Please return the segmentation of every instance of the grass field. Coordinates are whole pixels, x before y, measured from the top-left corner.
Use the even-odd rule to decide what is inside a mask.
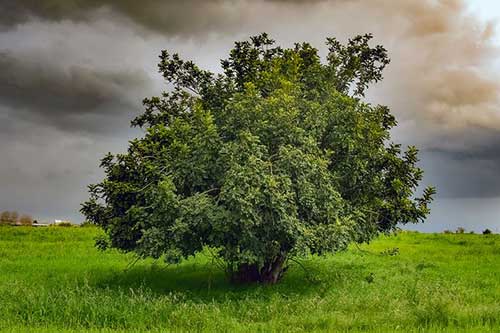
[[[302,267],[294,262],[281,284],[274,286],[234,286],[227,283],[222,272],[212,266],[209,255],[201,255],[178,266],[169,266],[151,261],[142,261],[127,269],[134,257],[113,252],[98,252],[93,246],[93,239],[100,232],[94,228],[61,228],[0,227],[0,331],[11,332],[145,332],[213,331],[218,332],[310,332],[316,331],[351,332],[500,332],[500,235],[442,234],[402,233],[396,236],[381,238],[369,245],[325,258],[310,258],[301,261]]]

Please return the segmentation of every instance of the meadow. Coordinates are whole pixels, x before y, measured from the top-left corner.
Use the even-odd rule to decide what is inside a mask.
[[[195,332],[199,331],[220,332],[500,332],[500,235],[448,234],[426,234],[407,232],[381,237],[369,245],[353,246],[346,252],[324,257],[311,257],[290,263],[290,268],[282,282],[273,286],[246,285],[238,286],[228,283],[207,252],[176,266],[150,260],[134,262],[134,257],[113,251],[100,252],[94,248],[94,239],[100,232],[97,228],[59,227],[38,228],[22,227],[0,227],[0,332]]]

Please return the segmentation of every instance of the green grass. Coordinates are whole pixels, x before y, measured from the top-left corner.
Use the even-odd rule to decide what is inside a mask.
[[[227,283],[221,271],[212,266],[208,255],[200,255],[178,266],[169,266],[151,261],[140,262],[126,270],[133,257],[115,252],[100,252],[93,248],[93,238],[100,233],[96,228],[58,228],[0,227],[0,331],[11,332],[145,332],[211,331],[222,332],[306,332],[320,331],[347,332],[500,332],[500,235],[440,234],[402,233],[396,236],[381,238],[367,246],[323,258],[316,257],[301,261],[303,267],[293,263],[283,281],[275,286],[234,286]],[[393,247],[399,249],[399,255],[387,255]]]

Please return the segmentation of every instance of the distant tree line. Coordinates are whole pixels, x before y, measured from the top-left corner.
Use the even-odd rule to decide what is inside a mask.
[[[4,211],[0,213],[0,225],[14,225],[18,224],[23,225],[31,225],[35,222],[34,221],[31,215],[25,214],[20,215],[17,211]]]
[[[442,232],[445,234],[463,234],[466,232],[465,228],[461,227],[458,227],[455,232],[452,231],[447,229]],[[488,235],[494,233],[489,229],[487,228],[481,232],[483,233],[481,234]],[[468,234],[472,234],[476,233],[472,230],[468,232],[470,233]]]

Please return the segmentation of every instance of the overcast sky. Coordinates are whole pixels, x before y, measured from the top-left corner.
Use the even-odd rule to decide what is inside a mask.
[[[107,152],[121,152],[127,147],[127,140],[142,133],[129,127],[130,120],[142,111],[141,98],[156,95],[166,88],[156,68],[160,51],[164,49],[195,61],[204,68],[219,72],[219,59],[225,57],[233,42],[266,31],[283,46],[290,46],[293,42],[308,41],[325,53],[324,40],[331,35],[343,41],[355,35],[370,32],[375,35],[375,42],[383,44],[389,51],[392,61],[385,73],[384,81],[370,89],[367,98],[370,102],[388,105],[401,123],[393,133],[394,139],[405,144],[416,144],[421,150],[421,164],[427,172],[423,183],[436,185],[438,193],[431,217],[419,230],[453,229],[459,226],[480,231],[487,227],[500,231],[500,38],[496,20],[500,19],[500,5],[498,0],[330,0],[232,0],[135,1],[131,0],[0,0],[0,210],[16,210],[42,220],[67,219],[80,223],[79,204],[87,198],[86,185],[100,180],[99,159]]]

